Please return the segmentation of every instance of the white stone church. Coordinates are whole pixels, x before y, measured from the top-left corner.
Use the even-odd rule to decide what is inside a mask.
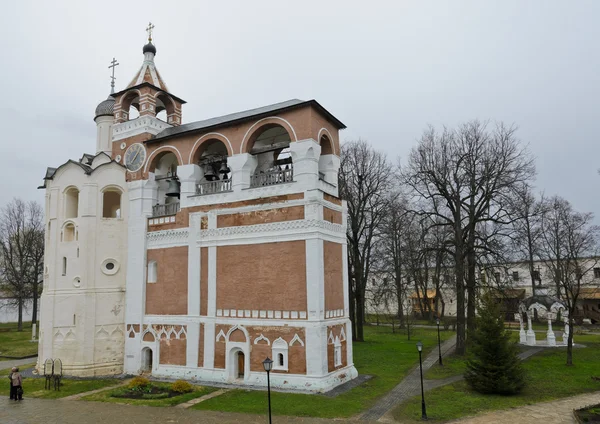
[[[267,356],[274,360],[271,385],[313,392],[326,391],[355,377],[348,304],[346,229],[346,204],[338,197],[339,133],[345,126],[315,100],[292,100],[201,121],[183,123],[182,114],[183,100],[170,92],[155,65],[156,48],[151,38],[143,48],[143,61],[139,71],[122,91],[114,92],[96,108],[97,139],[95,152],[47,170],[42,188],[45,192],[46,251],[40,323],[38,369],[49,358],[61,358],[65,374],[83,376],[149,373],[156,376],[245,385],[267,385],[262,362]]]

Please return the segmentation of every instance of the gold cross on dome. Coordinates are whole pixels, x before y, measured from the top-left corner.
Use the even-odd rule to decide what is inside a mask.
[[[148,41],[151,42],[152,40],[152,32],[155,26],[150,22],[149,21],[148,28],[147,26],[146,30],[148,33]]]

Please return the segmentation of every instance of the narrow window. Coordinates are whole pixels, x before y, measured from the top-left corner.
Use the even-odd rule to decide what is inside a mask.
[[[538,270],[534,270],[532,276],[533,274],[533,279],[539,281],[541,280],[540,275],[540,271]]]
[[[65,192],[65,218],[76,218],[78,215],[78,211],[79,191],[75,188],[71,188]]]
[[[103,193],[103,218],[120,218],[121,216],[120,210],[121,196],[121,192],[108,190]]]
[[[67,258],[65,257],[63,257],[62,264],[62,275],[65,276],[67,272]]]
[[[281,367],[285,366],[284,365],[284,355],[281,353],[279,353],[278,356],[278,363],[279,361],[278,365]]]
[[[338,367],[342,365],[341,343],[341,342],[338,336],[335,340],[334,343],[334,366]]]
[[[79,248],[77,248],[77,258],[79,258]]]
[[[594,278],[600,278],[600,268],[594,268]]]
[[[518,271],[513,271],[512,278],[513,276],[513,281],[519,281],[519,275]]]
[[[500,282],[500,276],[501,276],[500,272],[495,272],[494,275],[496,283],[499,284]]]
[[[148,262],[147,281],[149,283],[156,283],[157,279],[157,262],[153,260],[152,260]]]
[[[76,325],[76,314],[74,314],[73,317],[73,325]]]

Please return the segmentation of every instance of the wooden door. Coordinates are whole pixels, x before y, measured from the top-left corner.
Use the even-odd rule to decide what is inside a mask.
[[[245,365],[244,354],[243,352],[239,351],[237,356],[238,362],[238,378],[244,378]]]

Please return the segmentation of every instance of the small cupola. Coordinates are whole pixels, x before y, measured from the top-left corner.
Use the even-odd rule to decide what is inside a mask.
[[[144,60],[139,70],[125,89],[112,95],[115,99],[114,114],[116,124],[131,120],[131,108],[136,109],[140,116],[152,116],[162,120],[173,126],[181,125],[181,107],[186,102],[170,93],[154,62],[157,50],[152,41],[153,24],[148,25],[148,42],[143,47]],[[158,115],[165,110],[164,117]]]

